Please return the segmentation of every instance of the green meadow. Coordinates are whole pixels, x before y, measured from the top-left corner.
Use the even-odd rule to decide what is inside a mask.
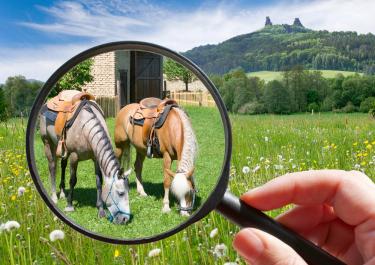
[[[25,155],[25,119],[14,119],[0,125],[0,224],[12,220],[19,222],[20,227],[11,231],[2,231],[0,235],[0,264],[222,264],[229,262],[244,263],[237,255],[230,244],[238,228],[216,213],[211,213],[205,218],[177,234],[158,242],[141,245],[124,246],[107,244],[84,236],[72,229],[56,218],[43,202],[36,190],[29,175]],[[322,115],[300,114],[286,116],[266,115],[249,116],[237,115],[230,115],[233,128],[233,150],[230,180],[230,188],[233,193],[238,195],[269,180],[287,172],[312,169],[335,168],[350,170],[355,169],[363,171],[374,180],[375,174],[375,120],[364,114],[341,114],[327,113]],[[99,232],[107,232],[110,236],[124,227],[115,228],[101,220],[97,226],[95,203],[95,185],[93,171],[88,168],[86,180],[78,176],[77,190],[75,198],[76,212],[68,217]],[[216,145],[221,138],[220,131],[205,125],[212,122],[211,110],[203,108],[191,115],[200,146],[199,160],[209,168],[210,161],[221,161],[223,151]],[[131,184],[132,211],[141,214],[141,210],[137,209],[136,202],[152,207],[154,214],[146,219],[138,229],[138,233],[145,233],[148,227],[154,229],[153,218],[159,217],[162,204],[159,197],[162,193],[160,161],[149,160],[144,167],[157,171],[159,177],[145,174],[145,178],[149,184],[145,188],[150,196],[146,198],[138,198],[135,193],[135,186]],[[49,241],[49,233],[56,229],[64,231],[66,238],[53,242]],[[170,216],[165,217],[169,221],[178,223],[182,221],[176,213],[174,202]],[[204,191],[202,187],[212,185],[201,178],[198,183],[203,201],[209,190]],[[212,168],[200,173],[210,172],[213,177],[218,170],[213,163]],[[17,189],[21,186],[26,188],[25,193],[19,197]],[[80,197],[79,191],[88,190],[90,195]],[[279,214],[282,210],[267,212],[272,216]],[[194,123],[195,114],[200,117],[199,122]],[[65,202],[61,201],[59,207],[65,207]],[[108,125],[113,127],[113,121],[109,120]],[[216,228],[218,233],[210,233]],[[247,166],[250,170],[242,170]],[[166,225],[162,230],[170,228]],[[39,147],[36,152],[42,152]],[[137,226],[135,221],[131,225]]]
[[[281,71],[258,71],[256,72],[249,72],[247,75],[250,77],[258,77],[266,82],[268,82],[274,80],[281,80],[283,72]],[[337,74],[341,74],[346,77],[352,75],[356,74],[356,72],[347,71],[331,70],[319,70],[324,78],[333,78],[337,76]]]

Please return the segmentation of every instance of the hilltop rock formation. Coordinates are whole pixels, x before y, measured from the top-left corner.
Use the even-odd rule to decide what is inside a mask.
[[[299,18],[295,18],[293,25],[295,26],[304,27],[301,22]]]
[[[272,23],[269,16],[267,16],[266,19],[265,26],[272,26]]]

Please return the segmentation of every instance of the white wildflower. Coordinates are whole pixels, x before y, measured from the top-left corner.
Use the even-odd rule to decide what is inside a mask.
[[[238,265],[238,263],[236,262],[226,262],[222,265]]]
[[[218,228],[216,228],[211,231],[209,236],[211,237],[209,238],[213,238],[217,236],[218,232]]]
[[[219,244],[214,247],[214,249],[213,254],[215,258],[220,258],[226,256],[227,252],[227,247],[226,245],[222,243],[223,244]]]
[[[52,231],[49,235],[50,240],[53,242],[57,240],[63,240],[65,236],[64,232],[61,230],[56,230]]]
[[[264,159],[263,155],[261,158],[260,156],[260,160],[259,158],[260,162],[264,160]]]
[[[277,170],[282,170],[284,168],[283,165],[274,165],[274,168]]]
[[[157,248],[150,250],[148,254],[148,258],[149,256],[150,258],[159,256],[161,252],[161,249]]]
[[[254,173],[256,173],[261,167],[258,165],[251,171]]]
[[[358,164],[355,164],[354,167],[356,169],[360,169],[362,167]]]
[[[279,161],[282,161],[283,160],[283,156],[279,154],[278,157]]]
[[[269,140],[270,139],[266,136],[267,137],[264,137],[265,142],[268,142]]]
[[[55,222],[59,220],[60,219],[56,216],[55,215],[53,219]]]
[[[5,224],[3,223],[1,223],[0,228],[0,233],[2,233],[5,229]]]
[[[242,171],[244,174],[248,174],[250,172],[250,168],[248,166],[244,166],[242,170]]]
[[[18,188],[18,196],[21,196],[25,193],[26,189],[25,188],[21,186],[21,187]]]
[[[4,226],[5,230],[10,231],[14,229],[18,229],[20,226],[20,224],[16,221],[10,221],[6,222]]]
[[[295,169],[297,166],[294,164],[292,164],[292,169]]]

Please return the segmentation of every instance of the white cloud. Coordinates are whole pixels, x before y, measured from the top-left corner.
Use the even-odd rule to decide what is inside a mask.
[[[21,73],[27,76],[44,80],[56,68],[75,53],[94,45],[105,42],[123,40],[137,40],[157,43],[178,51],[184,51],[200,45],[209,44],[215,44],[237,35],[251,32],[262,27],[266,16],[270,16],[274,24],[286,23],[291,24],[295,17],[299,17],[304,25],[309,28],[316,29],[355,31],[362,33],[374,32],[375,26],[375,19],[373,19],[373,10],[375,10],[375,1],[351,0],[332,0],[298,1],[281,2],[271,6],[241,7],[223,2],[214,7],[208,8],[204,6],[193,10],[171,10],[164,7],[152,5],[145,0],[140,2],[132,0],[127,1],[115,0],[109,1],[99,0],[79,1],[73,2],[59,2],[56,6],[39,8],[53,18],[53,23],[48,24],[33,22],[20,22],[20,24],[38,31],[84,37],[88,39],[87,44],[75,45],[73,50],[70,45],[61,46],[35,47],[35,49],[20,49],[11,53],[12,57],[3,52],[4,56],[0,63],[0,82],[4,82],[5,76],[14,73]]]

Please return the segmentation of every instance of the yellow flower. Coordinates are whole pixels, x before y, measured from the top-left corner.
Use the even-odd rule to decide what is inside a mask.
[[[375,145],[375,140],[370,143],[373,145]]]
[[[363,144],[368,144],[370,142],[367,140],[363,142],[365,143]]]
[[[14,195],[12,195],[11,198],[12,201],[15,201],[16,200],[16,196]]]
[[[366,162],[364,161],[360,163],[362,164],[360,165],[365,166],[366,164]]]
[[[357,146],[359,144],[356,142],[352,144],[354,145],[352,146]]]
[[[363,154],[364,157],[368,156],[368,153],[366,152],[364,153]]]
[[[120,251],[117,249],[115,249],[114,256],[116,258],[120,256]]]
[[[358,157],[362,157],[362,153],[358,153],[357,156]]]
[[[369,144],[365,147],[370,150],[372,149],[372,145],[370,144]]]

